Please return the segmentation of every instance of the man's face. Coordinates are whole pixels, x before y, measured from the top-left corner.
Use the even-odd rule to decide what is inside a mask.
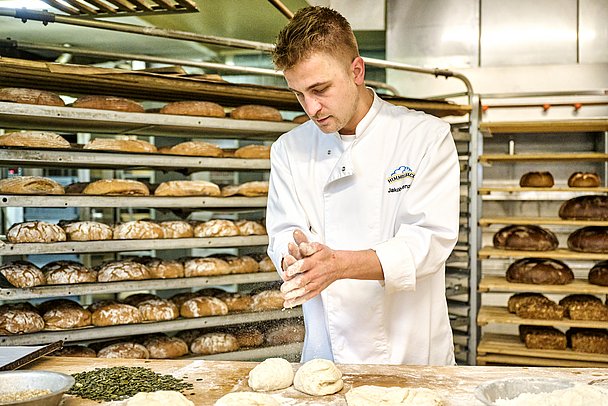
[[[324,53],[316,53],[284,72],[289,88],[293,91],[305,111],[308,115],[325,134],[340,131],[346,134],[353,134],[357,123],[353,123],[358,99],[357,87],[353,70],[353,64],[341,60],[337,57]]]

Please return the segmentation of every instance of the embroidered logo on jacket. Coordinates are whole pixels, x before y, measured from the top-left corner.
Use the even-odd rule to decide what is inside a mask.
[[[388,177],[387,176],[387,181],[389,185],[388,192],[389,193],[399,192],[405,189],[409,189],[410,186],[415,176],[415,172],[409,166],[405,165],[401,165],[392,171]]]

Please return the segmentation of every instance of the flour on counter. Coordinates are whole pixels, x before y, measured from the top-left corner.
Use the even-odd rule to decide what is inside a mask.
[[[577,385],[571,388],[558,390],[548,393],[535,393],[537,394],[524,393],[512,399],[498,399],[494,402],[496,406],[591,406],[608,406],[608,390],[598,387],[583,384]]]

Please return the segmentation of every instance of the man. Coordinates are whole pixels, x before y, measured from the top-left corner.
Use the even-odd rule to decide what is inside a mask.
[[[459,209],[459,169],[457,156],[449,125],[435,117],[386,103],[364,84],[365,67],[349,24],[339,13],[324,7],[308,7],[300,10],[278,36],[273,60],[277,68],[283,70],[288,85],[311,120],[280,137],[272,146],[270,185],[267,212],[267,227],[270,240],[268,252],[284,280],[282,287],[286,308],[303,304],[306,333],[302,359],[325,358],[341,363],[454,365],[452,337],[447,310],[444,281],[445,262],[457,240]]]

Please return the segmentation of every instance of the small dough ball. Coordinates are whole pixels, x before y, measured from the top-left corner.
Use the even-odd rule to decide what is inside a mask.
[[[264,361],[253,368],[249,374],[248,385],[255,391],[272,391],[286,388],[292,385],[294,377],[293,369],[291,365],[287,360],[280,358],[269,358]]]
[[[294,386],[297,390],[310,395],[319,396],[334,394],[343,388],[342,373],[332,361],[324,359],[314,359],[307,362],[299,368],[294,377]]]
[[[194,406],[194,403],[186,398],[182,393],[175,391],[158,391],[154,392],[141,392],[126,400],[126,406],[165,406],[169,405],[174,406]]]
[[[214,405],[217,406],[241,406],[245,405],[250,406],[281,406],[281,404],[271,396],[267,394],[252,392],[233,392],[225,395],[216,401]]]
[[[365,385],[359,387],[353,388],[348,392],[345,395],[348,406],[380,406],[384,405],[391,406],[399,405],[420,406],[441,406],[445,404],[435,392],[429,389],[423,388],[379,387],[381,386]]]

